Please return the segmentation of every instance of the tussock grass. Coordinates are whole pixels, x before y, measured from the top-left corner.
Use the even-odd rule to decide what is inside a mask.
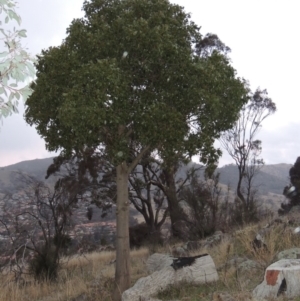
[[[280,251],[290,248],[300,246],[300,237],[292,234],[289,228],[280,223],[273,230],[265,234],[265,243],[268,249],[255,251],[251,244],[258,231],[265,223],[259,225],[251,225],[233,232],[228,238],[213,248],[197,250],[190,253],[191,256],[208,253],[212,256],[219,273],[219,281],[210,284],[196,285],[185,283],[170,286],[166,291],[160,293],[157,297],[163,300],[169,300],[173,299],[185,301],[212,300],[218,300],[215,292],[228,292],[238,301],[252,300],[251,295],[252,289],[262,281],[265,268],[276,260],[276,256]],[[59,280],[54,283],[38,283],[28,276],[24,276],[22,281],[18,283],[13,282],[13,275],[8,273],[0,274],[0,301],[71,301],[76,297],[84,294],[89,297],[85,301],[112,301],[110,296],[114,283],[115,261],[115,252],[95,252],[86,255],[61,258],[62,266],[59,272]],[[162,246],[151,246],[131,251],[132,277],[132,285],[140,278],[147,275],[145,264],[149,255],[155,252],[166,253],[171,253],[172,247],[181,245],[178,241],[174,241],[172,245]],[[259,268],[250,271],[242,275],[238,272],[237,265],[226,265],[232,258],[246,257],[259,263]],[[279,297],[280,301],[285,300],[284,297]],[[294,300],[300,301],[300,297]]]
[[[85,294],[90,298],[87,300],[100,301],[111,301],[110,294],[112,290],[114,282],[115,264],[114,265],[115,256],[115,252],[94,252],[89,254],[67,258],[62,258],[62,267],[59,272],[58,280],[54,283],[46,282],[40,283],[36,282],[30,277],[23,277],[22,281],[15,283],[11,274],[4,274],[0,275],[0,301],[70,301],[76,297]],[[133,283],[138,279],[146,275],[145,262],[149,255],[148,248],[142,248],[131,252],[132,278]]]
[[[209,253],[212,257],[218,270],[219,275],[219,279],[216,283],[199,285],[193,285],[185,283],[171,286],[165,291],[157,296],[163,300],[168,300],[173,299],[189,301],[204,300],[219,300],[214,292],[228,292],[238,301],[252,300],[251,295],[253,289],[262,282],[265,270],[265,268],[277,260],[276,255],[281,251],[295,247],[300,247],[300,236],[292,234],[291,228],[283,224],[279,224],[272,227],[272,231],[268,232],[267,229],[264,238],[264,242],[268,249],[260,249],[255,251],[253,247],[252,242],[259,230],[268,222],[264,221],[258,224],[255,224],[233,231],[231,237],[215,247],[205,250],[201,250],[201,253]],[[241,275],[238,271],[237,266],[231,265],[226,266],[226,262],[234,258],[247,258],[258,263],[257,268],[248,271]],[[280,296],[276,301],[284,301],[288,300],[284,296]],[[190,255],[197,255],[200,251],[195,251]],[[293,300],[300,301],[300,297]]]

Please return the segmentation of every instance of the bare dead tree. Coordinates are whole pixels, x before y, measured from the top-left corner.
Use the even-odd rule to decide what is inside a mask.
[[[5,237],[7,242],[6,246],[2,252],[4,256],[3,266],[9,266],[15,273],[17,279],[24,273],[30,273],[40,280],[52,280],[56,279],[60,261],[61,252],[67,244],[69,240],[68,231],[71,226],[71,219],[72,211],[77,201],[76,197],[68,192],[63,186],[61,181],[57,182],[54,190],[50,189],[44,182],[38,181],[33,177],[18,172],[18,177],[27,187],[16,197],[7,194],[1,203],[1,215],[0,222],[3,236]]]
[[[258,88],[252,96],[250,93],[249,101],[242,109],[238,120],[231,129],[223,133],[220,139],[221,144],[235,162],[238,169],[238,181],[236,191],[236,203],[240,205],[241,210],[240,215],[242,217],[241,222],[248,221],[253,218],[256,210],[255,195],[257,190],[253,182],[256,175],[257,175],[264,163],[263,159],[260,156],[262,149],[262,142],[256,138],[260,128],[262,127],[262,123],[265,119],[276,111],[276,105],[268,95],[267,91]]]
[[[102,209],[102,216],[104,217],[116,200],[116,192],[114,179],[116,175],[116,171],[107,159],[102,145],[94,148],[85,148],[71,154],[63,154],[53,159],[53,163],[48,168],[46,178],[52,176],[56,176],[60,178],[61,183],[67,191],[75,197],[76,196],[78,202],[86,205],[88,218],[91,219],[93,213],[88,206],[94,203],[97,207]]]
[[[189,213],[188,221],[191,235],[193,239],[203,238],[215,232],[216,230],[221,228],[221,223],[224,222],[226,217],[223,218],[224,212],[221,208],[222,198],[221,196],[222,192],[219,183],[219,174],[211,174],[209,178],[206,175],[204,179],[194,173],[188,183],[180,192],[180,198],[186,202]]]
[[[141,160],[137,166],[129,176],[129,200],[137,210],[143,215],[146,224],[150,233],[158,232],[169,214],[172,220],[173,234],[178,230],[184,230],[181,226],[180,221],[186,220],[184,213],[180,205],[179,193],[184,186],[188,184],[192,174],[196,172],[195,168],[188,171],[183,178],[177,179],[176,177],[179,166],[184,166],[184,163],[176,162],[172,168],[165,166],[162,160],[157,159],[156,153],[149,151]],[[81,194],[83,202],[91,202],[104,209],[104,212],[114,204],[116,200],[116,172],[113,166],[105,156],[105,152],[101,149],[95,149],[87,148],[69,156],[55,158],[53,164],[48,168],[47,177],[52,174],[61,176],[63,181],[67,182],[70,191],[76,192],[77,197]],[[139,146],[132,144],[130,156],[135,157],[135,152],[139,150]],[[88,208],[87,216],[91,219],[92,213]],[[187,237],[186,231],[181,231],[184,238]]]
[[[161,227],[165,221],[168,214],[168,207],[165,196],[162,192],[157,186],[153,185],[153,183],[158,177],[158,175],[161,171],[159,166],[151,161],[149,157],[142,159],[141,163],[136,167],[130,175],[129,180],[130,185],[129,188],[129,199],[136,209],[138,211],[142,214],[148,227],[150,233],[155,233],[159,232]]]

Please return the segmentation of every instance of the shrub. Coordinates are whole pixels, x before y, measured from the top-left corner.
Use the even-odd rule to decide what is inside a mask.
[[[29,262],[29,272],[33,275],[36,280],[41,281],[48,281],[48,280],[52,281],[57,279],[59,264],[59,258],[58,253],[56,247],[52,246],[45,245],[40,249],[42,250],[37,251],[34,256]]]

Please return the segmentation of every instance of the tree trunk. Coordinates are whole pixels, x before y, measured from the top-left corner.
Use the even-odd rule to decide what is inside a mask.
[[[242,202],[243,204],[244,207],[245,205],[245,199],[241,191],[243,176],[244,176],[244,172],[245,168],[243,167],[239,167],[238,170],[239,171],[237,189],[237,195]]]
[[[115,283],[115,287],[113,295],[113,301],[120,301],[123,292],[130,287],[130,276],[131,272],[130,263],[130,256],[129,233],[129,209],[128,186],[128,169],[127,165],[124,161],[123,163],[117,166],[117,177],[116,181],[117,185],[117,200],[116,219],[117,223],[116,244],[116,260]]]
[[[167,198],[170,217],[173,236],[177,237],[183,240],[188,239],[189,234],[187,229],[186,220],[186,216],[183,210],[180,206],[178,200],[176,191],[175,174],[174,168],[164,169],[164,174],[167,186],[165,193]]]

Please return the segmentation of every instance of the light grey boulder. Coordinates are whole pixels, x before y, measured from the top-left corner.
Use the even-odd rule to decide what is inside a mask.
[[[281,295],[285,296],[289,298],[293,298],[300,295],[300,259],[283,259],[274,263],[267,268],[265,272],[264,281],[256,287],[253,291],[253,296],[256,298],[276,298]]]
[[[217,245],[223,241],[225,237],[225,236],[222,231],[216,231],[213,235],[207,238],[203,244],[202,248],[210,248]]]
[[[159,299],[148,297],[140,297],[140,300],[138,301],[161,301],[163,300]]]
[[[232,258],[227,261],[223,264],[218,267],[217,270],[220,271],[224,269],[228,269],[234,267],[234,268],[238,268],[239,265],[244,262],[248,260],[246,257],[238,257],[236,256]]]
[[[292,248],[279,252],[276,256],[277,260],[286,259],[300,259],[300,248]]]
[[[147,259],[146,264],[147,269],[148,273],[152,273],[156,271],[159,271],[166,267],[170,267],[173,262],[173,258],[174,260],[175,258],[167,254],[164,254],[154,253]]]
[[[253,260],[248,259],[238,264],[237,269],[239,273],[243,273],[249,274],[250,271],[254,269],[255,270],[260,268],[262,266],[259,263]]]
[[[187,282],[197,284],[207,283],[217,281],[219,277],[214,263],[210,255],[206,255],[195,259],[196,260],[189,266],[185,266],[176,270],[172,266],[168,266],[156,271],[150,275],[142,278],[137,281],[133,287],[125,291],[122,295],[122,301],[138,301],[142,298],[151,297],[155,295],[159,292],[165,290],[170,284],[174,284],[182,282]]]
[[[163,301],[160,299],[158,299],[150,297],[140,297],[140,301]],[[168,300],[171,301],[180,301],[178,300]]]
[[[172,250],[172,252],[173,256],[178,257],[184,257],[188,256],[188,252],[183,248],[185,247],[174,247]]]
[[[189,241],[185,243],[182,247],[187,251],[192,251],[197,250],[201,248],[202,244],[200,241]]]

